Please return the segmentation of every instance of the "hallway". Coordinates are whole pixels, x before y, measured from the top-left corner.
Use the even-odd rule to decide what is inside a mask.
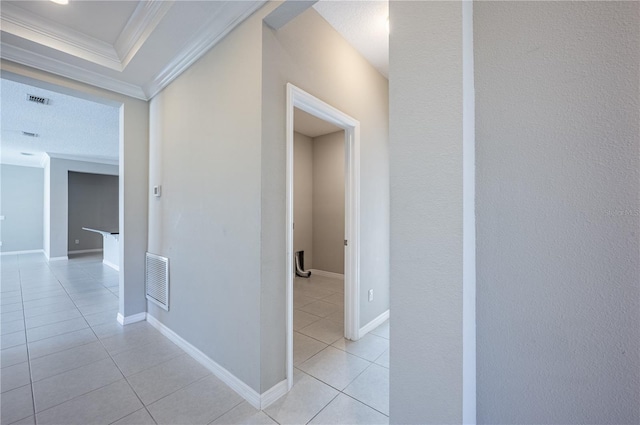
[[[256,410],[201,365],[147,323],[142,321],[122,328],[115,320],[118,304],[118,273],[102,264],[99,255],[79,255],[67,261],[47,263],[41,254],[1,256],[1,349],[1,424],[145,424],[320,423],[388,423],[388,418],[374,408],[388,414],[386,402],[379,401],[388,397],[388,353],[372,358],[383,347],[379,343],[385,340],[388,348],[388,325],[384,325],[357,343],[347,342],[331,333],[339,318],[333,317],[327,304],[339,301],[340,285],[333,279],[315,278],[314,287],[301,290],[296,302],[296,366],[295,385],[291,392],[263,412]],[[386,393],[371,389],[387,376]]]

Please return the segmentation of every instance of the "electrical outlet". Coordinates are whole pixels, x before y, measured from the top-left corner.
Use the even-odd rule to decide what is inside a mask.
[[[79,244],[80,242],[77,238],[75,241],[75,244]]]
[[[371,302],[373,301],[373,289],[369,289],[368,294],[368,301]]]

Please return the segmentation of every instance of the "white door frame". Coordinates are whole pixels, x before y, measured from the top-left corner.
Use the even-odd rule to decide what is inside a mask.
[[[294,108],[298,108],[314,116],[344,129],[345,133],[345,238],[348,242],[345,248],[345,338],[356,341],[359,337],[360,281],[359,234],[360,230],[360,123],[356,120],[292,84],[288,82],[287,87],[286,126],[286,313],[286,354],[287,380],[289,390],[293,384],[293,281],[294,277],[293,254],[293,231],[294,143]]]

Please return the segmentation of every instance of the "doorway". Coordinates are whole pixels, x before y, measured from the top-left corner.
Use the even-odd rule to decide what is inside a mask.
[[[294,264],[294,114],[295,108],[326,122],[344,131],[344,292],[344,337],[356,341],[359,337],[359,189],[360,150],[359,149],[360,125],[358,121],[293,85],[287,84],[287,124],[286,209],[286,302],[287,315],[286,319],[287,353],[286,363],[288,390],[293,386],[293,304]]]

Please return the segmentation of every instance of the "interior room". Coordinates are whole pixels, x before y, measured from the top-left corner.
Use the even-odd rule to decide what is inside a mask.
[[[2,424],[161,424],[308,423],[347,424],[640,423],[640,214],[640,6],[639,2],[345,1],[5,1],[0,2],[2,118],[0,165],[1,417]],[[68,253],[85,239],[69,221],[69,180],[73,173],[118,176],[118,271],[98,252]],[[323,237],[334,243],[340,230],[313,230],[326,217],[337,223],[336,202],[322,201],[320,185],[340,178],[337,168],[329,177],[313,178],[331,137],[344,140],[344,217],[342,271],[337,247],[324,257]],[[115,122],[68,144],[91,105],[78,107],[52,119],[13,128],[39,110],[54,113],[73,98],[100,108],[97,125]],[[339,128],[312,136],[296,126],[296,107]],[[296,183],[296,158],[305,155],[312,166],[297,166],[306,173],[306,191]],[[296,278],[295,250],[306,252],[299,274]],[[80,150],[91,143],[98,150],[88,155]],[[61,133],[54,141],[47,136],[54,127]]]

